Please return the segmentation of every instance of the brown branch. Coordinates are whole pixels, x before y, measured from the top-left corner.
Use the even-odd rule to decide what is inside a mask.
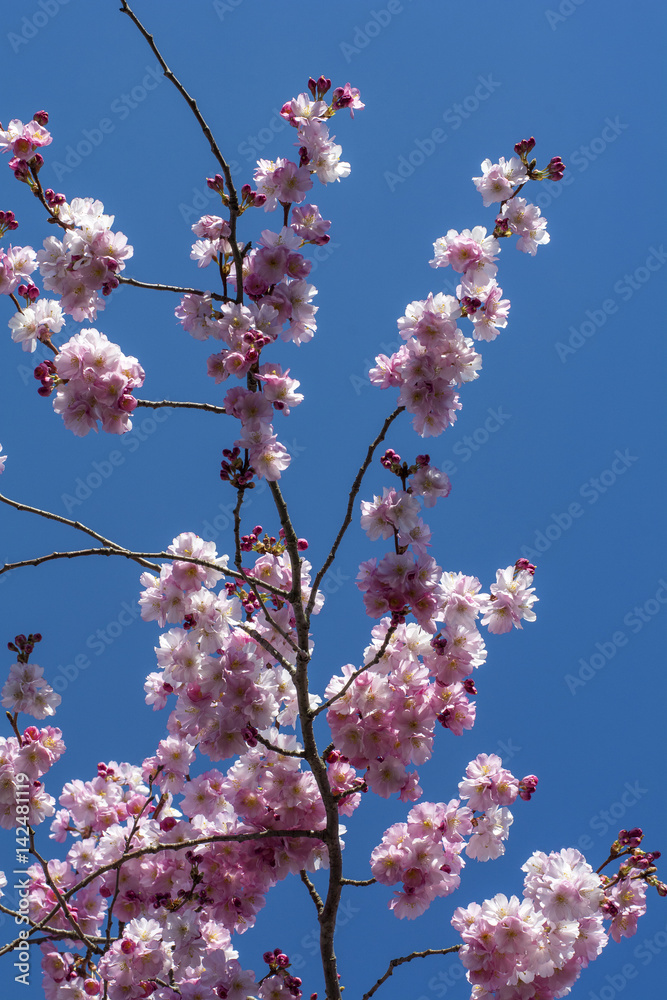
[[[208,294],[214,299],[224,301],[224,297],[217,293],[206,292],[198,289],[157,283],[143,282],[133,278],[117,275],[118,279],[121,284],[125,284],[136,287],[153,290],[174,292],[182,294],[189,294],[203,296]]]
[[[159,572],[160,567],[135,553],[107,547],[78,550],[71,550],[63,552],[56,551],[46,555],[13,563],[7,563],[0,567],[0,575],[13,569],[40,565],[46,562],[64,558],[70,559],[89,555],[120,556],[135,561],[141,565]]]
[[[325,702],[317,707],[312,713],[313,718],[330,707],[335,701],[342,697],[358,677],[364,672],[379,662],[386,650],[390,640],[396,629],[397,625],[390,625],[385,636],[381,646],[371,661],[354,672],[348,679],[340,690]]]
[[[271,751],[281,755],[303,759],[305,755],[303,751],[288,750],[277,746],[268,741],[258,733],[255,734],[255,739],[265,747]]]
[[[459,944],[445,949],[430,949],[419,952],[414,952],[407,956],[391,960],[386,973],[376,983],[368,992],[363,995],[362,1000],[368,1000],[376,991],[393,973],[394,969],[403,964],[417,958],[422,958],[437,955],[443,955],[456,952],[463,946]]]
[[[373,884],[376,884],[377,880],[373,878],[365,880],[353,880],[344,878],[340,880],[342,885],[358,886],[360,887],[369,886]]]
[[[173,401],[171,400],[153,401],[137,399],[136,402],[137,406],[152,408],[170,407],[173,408],[188,408],[199,409],[220,414],[226,414],[225,408],[221,406],[217,406],[213,404],[196,402]]]
[[[92,537],[106,546],[120,550],[125,548],[117,544],[95,531],[89,528],[81,523],[57,514],[24,504],[22,504],[0,494],[0,502],[4,503],[18,510],[36,514],[50,520],[54,520],[74,528]]]
[[[36,923],[32,921],[33,925],[31,931],[38,929],[44,931],[48,935],[43,938],[33,938],[29,941],[24,937],[18,937],[0,948],[0,956],[7,954],[16,948],[23,947],[28,943],[37,945],[51,941],[55,938],[60,939],[72,939],[80,942],[80,935],[73,930],[67,930],[46,925],[42,925],[38,928]],[[107,937],[88,935],[86,939],[96,945],[107,945]],[[5,913],[17,917],[21,916],[0,905],[0,910]],[[110,938],[111,943],[120,938]]]
[[[238,573],[250,589],[260,605],[266,619],[272,627],[291,648],[294,652],[298,652],[297,645],[289,634],[275,621],[258,592],[258,582],[246,572],[242,565],[241,530],[241,511],[245,494],[245,487],[238,487],[237,501],[233,513],[234,519],[235,563]]]
[[[324,576],[334,560],[339,546],[352,519],[354,504],[365,473],[372,460],[376,448],[383,441],[388,430],[393,421],[404,411],[405,406],[399,406],[385,421],[379,434],[369,447],[364,461],[359,469],[352,486],[349,496],[345,517],[329,553],[322,567],[315,577],[310,598],[306,610],[307,615],[311,613],[315,603],[317,591]]]
[[[34,832],[29,827],[30,845],[30,852],[37,860],[42,868],[47,883],[57,899],[64,916],[70,924],[76,936],[86,947],[95,952],[99,952],[100,949],[95,947],[85,934],[72,914],[63,896],[53,880],[48,869],[48,863],[41,856],[35,848],[34,839]]]
[[[273,657],[278,661],[283,668],[287,670],[291,677],[294,678],[294,667],[267,639],[260,635],[246,623],[239,623],[237,627],[251,637]]]
[[[322,914],[323,906],[322,900],[314,885],[310,879],[305,869],[303,869],[298,872],[303,883],[306,887],[315,905],[318,915]]]
[[[236,224],[240,209],[236,191],[229,166],[223,156],[208,125],[199,109],[196,101],[187,91],[183,85],[169,68],[155,43],[153,36],[149,33],[129,6],[126,0],[121,0],[122,5],[121,12],[127,14],[146,40],[162,68],[164,76],[172,82],[191,110],[208,142],[212,153],[222,169],[229,194],[228,199],[230,214],[230,230],[229,241],[234,259],[236,279],[236,302],[240,304],[243,300],[242,255],[236,240]]]
[[[211,561],[165,552],[138,552],[125,548],[79,522],[54,513],[20,503],[0,494],[0,501],[18,510],[36,514],[50,520],[57,521],[91,536],[102,543],[102,548],[69,553],[56,553],[43,557],[37,557],[40,562],[55,558],[63,558],[83,554],[121,555],[139,562],[143,559],[161,558],[167,561],[177,561],[188,562],[221,572],[227,575],[247,582],[246,576],[233,570],[227,569]],[[289,597],[286,591],[265,582],[257,581],[258,586],[282,600],[287,601]],[[39,565],[38,561],[26,560],[0,567],[0,574],[14,568],[19,568],[29,565]],[[159,572],[160,567],[151,563],[139,563]]]

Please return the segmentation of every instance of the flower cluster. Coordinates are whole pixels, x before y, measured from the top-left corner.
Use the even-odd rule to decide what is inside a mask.
[[[31,247],[10,247],[6,252],[0,248],[0,293],[9,295],[15,292],[21,284],[27,282],[31,285],[29,276],[37,269],[37,255]]]
[[[476,189],[482,195],[484,207],[488,207],[494,203],[507,201],[512,199],[516,185],[522,185],[529,179],[526,165],[520,158],[515,156],[506,162],[504,157],[500,157],[499,162],[495,164],[488,158],[481,163],[482,176],[473,178]]]
[[[491,633],[504,633],[510,631],[512,627],[522,628],[521,620],[534,621],[536,616],[531,607],[538,600],[531,586],[535,569],[526,559],[519,559],[515,566],[497,571],[495,584],[490,587],[491,594],[489,604],[481,623],[487,625]]]
[[[395,624],[389,638],[390,619],[385,618],[373,630],[373,643],[365,651],[365,666],[359,669],[347,664],[340,675],[332,678],[324,696],[332,703],[326,715],[336,749],[345,755],[353,767],[365,769],[364,779],[372,790],[384,798],[397,791],[402,799],[415,800],[420,794],[416,773],[406,770],[409,764],[421,765],[431,757],[434,730],[437,721],[458,734],[474,725],[475,707],[466,696],[475,688],[471,681],[465,685],[460,681],[484,660],[486,653],[480,636],[478,643],[471,642],[469,650],[460,649],[461,658],[454,657],[459,670],[443,669],[446,657],[439,651],[446,646],[448,640],[440,638],[437,649],[429,634],[416,624]]]
[[[242,448],[248,451],[248,460],[254,473],[271,481],[276,481],[289,464],[290,458],[288,451],[278,440],[272,425],[273,409],[272,401],[262,392],[255,392],[240,386],[229,389],[224,400],[225,411],[241,422],[242,434],[234,443],[235,448]],[[292,406],[301,401],[300,394],[293,393],[293,388],[300,383],[282,376],[282,371],[274,369],[271,377],[281,384],[287,398],[293,397]],[[269,366],[261,366],[269,370]]]
[[[507,324],[510,305],[496,279],[499,238],[517,234],[517,248],[534,256],[538,244],[545,244],[550,240],[539,208],[516,196],[527,180],[560,179],[564,166],[561,161],[544,171],[536,171],[526,158],[535,143],[518,143],[515,149],[519,156],[493,164],[487,158],[482,165],[483,175],[473,179],[486,207],[496,202],[503,203],[493,233],[488,235],[486,228],[479,226],[459,232],[452,229],[434,243],[435,256],[429,263],[436,268],[451,266],[462,277],[455,296],[439,293],[409,304],[398,322],[399,333],[408,342],[391,356],[377,355],[376,366],[369,371],[371,382],[381,388],[400,387],[399,403],[412,413],[414,429],[422,436],[438,435],[454,422],[461,405],[456,390],[461,384],[477,377],[482,360],[456,324],[457,318],[466,317],[473,323],[473,340],[492,341]]]
[[[480,593],[481,583],[475,578],[452,573],[444,573],[426,550],[430,543],[431,531],[419,516],[419,496],[424,497],[424,506],[432,506],[440,496],[447,496],[450,488],[449,479],[430,463],[429,455],[420,455],[414,467],[400,466],[400,457],[390,448],[381,460],[384,467],[400,476],[409,489],[384,488],[382,497],[376,496],[372,502],[361,501],[361,525],[372,540],[394,537],[396,552],[387,554],[379,561],[375,558],[361,563],[357,583],[364,596],[366,611],[373,618],[390,612],[395,622],[402,621],[410,610],[422,628],[432,633],[437,631],[437,622],[444,621],[449,626],[475,630],[475,619],[482,612],[482,622],[494,633],[505,633],[515,626],[521,628],[521,620],[535,620],[532,605],[538,600],[531,586],[535,569],[526,559],[521,559],[512,567],[497,571],[496,583],[491,586],[491,594]]]
[[[385,832],[381,844],[373,850],[371,857],[371,871],[378,882],[387,885],[402,883],[402,889],[395,893],[389,905],[397,917],[413,919],[422,914],[434,899],[452,893],[460,884],[459,874],[465,863],[460,854],[465,844],[465,839],[472,831],[472,811],[466,807],[461,807],[458,798],[446,803],[420,803],[411,810],[405,823],[394,824]]]
[[[507,838],[512,815],[506,807],[516,799],[520,784],[509,771],[502,768],[502,761],[495,755],[482,754],[468,765],[467,776],[459,785],[460,799],[454,799],[447,803],[420,803],[411,810],[405,823],[395,824],[385,832],[382,842],[371,854],[371,869],[377,881],[390,886],[402,881],[402,890],[395,893],[389,905],[397,917],[415,918],[426,910],[434,898],[451,894],[460,884],[459,872],[466,862],[460,857],[463,848],[468,856],[483,861],[496,858],[504,853],[503,841]],[[461,806],[461,800],[469,799],[466,806]]]
[[[45,391],[40,394],[48,394],[55,385],[58,390],[53,405],[55,411],[63,416],[65,426],[79,436],[84,436],[92,429],[97,431],[97,422],[101,421],[103,430],[118,434],[126,433],[132,426],[130,415],[136,407],[136,400],[132,395],[133,390],[143,384],[145,372],[135,357],[123,355],[119,347],[109,341],[105,335],[92,328],[82,330],[61,347],[52,364],[55,370],[42,371],[47,363],[37,367],[35,375],[41,378]]]
[[[498,220],[498,224],[505,227],[507,232],[518,236],[517,247],[520,251],[535,255],[538,245],[545,245],[551,240],[546,230],[547,220],[541,217],[541,210],[537,205],[527,203],[525,199],[516,197],[503,206]]]
[[[38,719],[54,715],[56,707],[61,703],[61,696],[55,692],[43,677],[43,668],[33,663],[18,662],[11,666],[9,677],[2,689],[0,696],[3,707],[13,712],[22,712]]]
[[[27,305],[10,318],[9,325],[12,332],[12,339],[16,342],[21,344],[24,351],[34,352],[38,341],[49,342],[52,334],[59,333],[65,323],[65,318],[59,301],[42,298],[38,298],[33,305]]]
[[[50,726],[40,729],[30,725],[20,737],[0,738],[0,826],[6,829],[16,826],[25,826],[26,820],[31,826],[35,826],[54,813],[55,800],[45,791],[43,783],[39,780],[50,768],[65,750],[61,731]]]
[[[105,994],[111,1000],[124,1000],[151,996],[159,1000],[176,1000],[185,997],[195,1000],[203,996],[224,997],[230,1000],[244,1000],[256,984],[253,973],[243,970],[236,958],[237,953],[227,943],[223,943],[217,928],[203,925],[202,932],[190,918],[175,913],[165,928],[153,919],[140,918],[131,920],[100,962],[97,970],[91,971],[76,953],[57,951],[43,944],[42,972],[45,992],[48,997],[66,996],[93,997]],[[190,975],[191,969],[179,978],[177,988],[159,987],[157,977],[160,971],[173,967],[172,956],[196,958],[204,944],[211,945],[206,968],[200,975]]]
[[[451,924],[462,936],[464,943],[459,955],[468,972],[468,980],[477,987],[476,997],[492,996],[499,1000],[547,1000],[566,995],[584,967],[598,955],[607,942],[600,906],[603,896],[601,881],[577,850],[567,849],[549,856],[537,851],[523,867],[526,874],[523,901],[500,894],[480,905],[475,903],[455,911]]]
[[[105,214],[102,202],[88,198],[73,198],[71,203],[63,202],[54,209],[57,219],[67,229],[61,241],[52,236],[44,240],[43,247],[36,255],[45,288],[57,292],[62,298],[62,310],[76,321],[95,320],[98,310],[104,309],[104,301],[98,292],[108,295],[119,283],[117,275],[125,268],[125,260],[134,254],[124,234],[110,231],[115,217]]]
[[[38,170],[43,161],[37,150],[51,143],[53,138],[45,127],[48,122],[48,114],[44,111],[39,111],[34,115],[32,120],[26,124],[18,119],[11,120],[7,129],[3,130],[0,125],[0,151],[11,154],[9,165],[18,179],[26,181],[30,165]]]
[[[327,93],[331,82],[321,77],[314,93],[313,80],[309,81],[310,95],[319,99],[310,101],[306,92],[284,105],[281,114],[297,131],[301,167],[307,166],[310,173],[314,173],[324,185],[350,175],[350,164],[340,161],[341,147],[335,144],[325,123],[336,111],[347,107],[354,118],[354,110],[362,109],[364,105],[360,100],[359,91],[348,84],[333,90],[331,104],[327,105],[321,98]],[[287,201],[304,201],[301,197],[285,199]]]
[[[405,315],[398,320],[400,334],[408,342],[390,357],[381,354],[376,358],[377,366],[369,371],[371,383],[381,388],[400,387],[399,403],[413,414],[413,427],[422,437],[438,435],[456,420],[456,412],[461,406],[456,388],[464,382],[477,378],[481,360],[469,338],[465,338],[456,325],[456,320],[461,314],[459,302],[452,296],[439,293],[434,296],[430,294],[426,300],[412,302],[407,306]]]
[[[366,769],[365,781],[375,792],[386,797],[396,791],[405,799],[417,798],[416,774],[407,772],[408,764],[420,764],[429,758],[436,720],[458,736],[475,724],[475,705],[468,696],[477,692],[470,674],[487,656],[476,623],[479,614],[491,632],[502,633],[535,617],[531,606],[537,599],[531,585],[535,568],[523,558],[513,567],[499,570],[490,594],[482,593],[479,579],[458,573],[445,573],[426,552],[431,531],[419,516],[419,496],[431,507],[439,496],[448,496],[450,481],[430,463],[429,455],[420,455],[411,467],[391,448],[381,458],[381,465],[400,478],[405,489],[385,488],[382,496],[361,503],[361,525],[372,539],[393,537],[396,551],[361,563],[357,582],[369,617],[391,613],[374,632],[374,646],[367,650],[365,665],[359,670],[347,664],[341,676],[333,678],[326,693],[331,706],[327,715],[335,745],[355,767]],[[483,819],[476,839],[475,856],[498,857],[510,821],[501,798],[473,807],[492,810]],[[418,626],[405,626],[405,616],[412,611]],[[522,797],[529,798],[534,786],[523,786]],[[507,803],[520,791],[512,786]]]
[[[171,734],[197,741],[199,750],[214,760],[226,759],[245,750],[251,732],[271,732],[271,721],[292,725],[297,715],[297,692],[287,670],[257,639],[264,640],[285,657],[294,657],[289,638],[294,622],[292,607],[282,597],[267,594],[265,585],[286,596],[291,587],[291,566],[282,543],[269,547],[256,542],[257,559],[245,572],[246,586],[231,582],[218,595],[212,590],[226,570],[227,557],[218,558],[214,545],[191,533],[182,533],[169,548],[171,553],[206,562],[208,566],[177,560],[162,567],[159,578],[147,573],[141,577],[145,589],[140,600],[143,620],[157,620],[160,625],[184,622],[185,627],[172,628],[161,636],[157,656],[160,672],[151,673],[146,681],[147,702],[157,708],[165,707],[169,693],[177,695],[177,703],[168,723]],[[302,560],[302,601],[310,599],[308,560]],[[320,610],[324,598],[318,593],[314,610]]]
[[[633,849],[629,862],[622,865],[618,876],[612,879],[596,874],[577,849],[564,849],[557,853],[535,852],[522,868],[526,872],[523,901],[498,895],[480,905],[475,903],[455,911],[451,924],[462,936],[464,944],[459,954],[473,986],[476,1000],[492,996],[497,1000],[550,1000],[567,995],[583,969],[601,953],[608,941],[603,920],[612,918],[610,933],[615,941],[635,933],[638,917],[645,912],[646,871],[654,871],[653,862],[657,855]],[[611,858],[622,852],[622,841],[613,845]]]

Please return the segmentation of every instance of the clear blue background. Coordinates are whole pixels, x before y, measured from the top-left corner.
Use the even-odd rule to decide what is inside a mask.
[[[348,997],[361,996],[397,955],[458,942],[448,920],[454,907],[501,892],[521,894],[521,865],[532,852],[580,845],[595,868],[621,827],[644,827],[646,848],[667,848],[664,800],[665,636],[664,541],[664,269],[646,270],[664,258],[663,4],[562,0],[466,5],[417,0],[371,5],[341,0],[333,7],[290,2],[137,2],[136,7],[172,68],[198,100],[240,184],[251,180],[255,157],[292,156],[294,136],[275,112],[319,73],[359,87],[367,108],[352,120],[342,113],[333,128],[353,171],[343,183],[313,189],[312,199],[332,221],[332,241],[316,262],[318,332],[312,344],[272,352],[300,380],[307,400],[276,428],[294,456],[282,483],[298,532],[311,540],[310,558],[319,566],[342,517],[347,491],[369,441],[395,404],[395,394],[371,389],[364,375],[378,352],[397,349],[396,321],[408,302],[451,287],[453,273],[429,269],[433,241],[450,229],[494,224],[470,180],[484,158],[510,157],[515,141],[534,134],[539,164],[559,153],[568,166],[567,183],[533,186],[553,239],[533,259],[504,244],[498,278],[512,304],[509,326],[493,344],[482,344],[483,373],[463,390],[459,420],[443,437],[422,442],[403,418],[386,441],[408,459],[423,450],[452,474],[453,494],[432,512],[433,554],[444,569],[478,575],[487,590],[496,570],[537,549],[538,621],[520,633],[488,639],[488,663],[478,674],[478,725],[459,739],[440,732],[433,761],[421,771],[426,800],[453,798],[467,762],[479,752],[498,752],[516,775],[535,772],[541,783],[532,803],[518,803],[505,858],[486,865],[468,862],[461,889],[415,922],[397,921],[386,908],[389,889],[346,889],[337,954]],[[100,198],[136,250],[125,273],[143,280],[208,287],[214,277],[189,260],[192,221],[217,208],[204,183],[216,166],[193,117],[169,81],[141,90],[157,61],[128,19],[109,2],[34,0],[4,6],[2,124],[47,108],[54,142],[45,152],[44,184],[74,196]],[[218,480],[220,453],[236,433],[224,419],[198,412],[172,412],[161,425],[144,409],[126,440],[100,434],[77,440],[36,393],[31,371],[42,355],[24,355],[7,334],[2,349],[2,443],[9,456],[1,490],[16,499],[76,518],[125,546],[160,551],[181,531],[192,530],[231,550],[230,493]],[[91,778],[98,760],[140,761],[154,751],[167,718],[143,705],[143,677],[154,668],[158,628],[130,619],[140,591],[136,564],[88,559],[23,569],[1,577],[2,640],[35,629],[45,636],[37,659],[53,682],[81,655],[90,663],[68,686],[56,717],[69,751],[46,781],[52,795],[71,777]],[[205,374],[210,345],[194,342],[173,319],[177,296],[122,288],[94,324],[148,371],[142,397],[220,401],[224,393]],[[313,683],[320,691],[345,662],[359,663],[371,629],[354,582],[359,560],[384,551],[361,534],[356,520],[325,587],[328,603],[316,623]],[[589,1000],[653,995],[664,982],[667,907],[652,891],[636,938],[609,947],[582,975],[571,995]],[[259,969],[262,951],[279,945],[291,954],[307,995],[319,989],[312,905],[299,883],[276,890],[253,932],[238,940],[243,965]],[[421,960],[400,968],[378,994],[387,999],[468,998],[457,957]],[[2,507],[0,561],[10,561],[87,544],[75,531]],[[347,875],[368,877],[368,856],[388,825],[405,818],[405,805],[368,798],[348,824]],[[13,208],[21,224],[12,242],[37,246],[51,232],[38,205],[2,164],[0,208]],[[242,217],[243,240],[280,225],[277,216],[256,212]],[[123,462],[86,497],[79,487],[118,450]],[[257,494],[247,521],[278,531],[266,495]],[[0,975],[16,996],[42,996],[36,959],[30,989],[14,987],[6,959]],[[618,450],[633,457],[622,475],[603,475],[604,493],[591,482],[610,469]],[[389,479],[376,462],[361,495],[379,492]],[[0,867],[12,870],[13,834],[3,834]],[[502,426],[484,440],[489,409],[506,414]],[[556,523],[574,503],[582,513],[557,535]],[[114,641],[102,645],[96,633],[109,627]],[[427,142],[435,128],[445,133],[439,144]]]

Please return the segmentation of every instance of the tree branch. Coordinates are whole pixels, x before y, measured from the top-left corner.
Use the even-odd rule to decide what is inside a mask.
[[[46,882],[56,897],[64,916],[71,926],[78,939],[88,948],[92,951],[99,953],[100,949],[94,946],[85,934],[72,914],[62,894],[51,877],[46,860],[42,858],[35,847],[34,840],[34,832],[29,827],[30,847],[30,852],[37,860],[42,868]]]
[[[333,562],[338,548],[352,519],[354,503],[361,486],[364,475],[371,462],[376,448],[383,441],[388,430],[392,423],[404,410],[405,406],[399,406],[385,421],[379,434],[369,447],[364,461],[359,469],[354,481],[350,492],[345,516],[343,522],[329,553],[322,567],[316,576],[314,581],[310,598],[306,610],[307,614],[311,613],[314,605],[318,588],[325,574]]]
[[[159,572],[160,566],[153,563],[135,553],[112,548],[105,547],[79,550],[72,550],[61,552],[57,551],[46,555],[13,563],[7,563],[0,567],[0,575],[13,569],[40,565],[46,562],[64,558],[70,559],[89,555],[120,556],[135,561],[141,565]]]
[[[362,1000],[368,1000],[385,981],[392,975],[395,968],[414,959],[438,955],[443,955],[456,952],[463,946],[459,944],[445,949],[430,949],[419,952],[414,952],[407,956],[391,960],[386,972],[367,993],[363,995]]]
[[[303,759],[305,756],[303,750],[297,751],[284,749],[273,744],[256,732],[255,739],[265,747],[271,751],[281,755]]]
[[[212,153],[222,170],[229,194],[228,199],[230,214],[230,234],[229,239],[234,259],[237,293],[236,298],[237,304],[243,301],[242,255],[236,240],[236,224],[239,213],[239,203],[230,168],[223,156],[208,125],[203,116],[195,100],[187,91],[183,85],[169,68],[155,43],[153,36],[149,33],[129,6],[126,0],[121,0],[122,5],[121,12],[127,14],[145,38],[163,70],[164,76],[172,82],[191,110],[208,142]]]
[[[322,914],[323,906],[322,900],[314,885],[310,879],[305,869],[299,871],[300,877],[307,889],[315,905],[318,915]]]
[[[170,401],[172,400],[152,401],[136,399],[137,406],[152,408],[170,407],[175,408],[188,408],[199,409],[220,414],[226,414],[225,408],[221,406],[217,406],[213,404],[196,402]]]
[[[396,629],[397,625],[390,625],[385,636],[382,644],[373,659],[353,673],[344,684],[340,691],[315,709],[312,714],[313,718],[330,707],[335,701],[342,697],[358,677],[364,672],[379,662],[386,650],[390,640]]]
[[[0,502],[4,503],[18,510],[36,514],[47,519],[56,521],[67,525],[87,534],[108,547],[126,551],[123,546],[121,546],[79,522],[51,512],[17,502],[0,494]]]
[[[214,300],[224,301],[224,296],[217,293],[206,292],[198,289],[157,283],[143,282],[133,278],[117,275],[117,277],[120,283],[145,289],[174,292],[182,294],[190,294],[202,296],[209,294]]]

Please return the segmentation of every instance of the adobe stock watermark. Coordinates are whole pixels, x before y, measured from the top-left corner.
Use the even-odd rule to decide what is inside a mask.
[[[213,0],[213,7],[220,21],[222,22],[227,14],[232,14],[243,2],[243,0]]]
[[[372,360],[365,357],[362,363],[363,367],[363,375],[350,374],[349,381],[358,397],[364,389],[372,386],[369,374],[371,368],[377,367],[379,357],[381,353],[388,357],[398,351],[400,347],[404,345],[404,341],[399,339],[389,342],[383,342],[379,344],[379,354]]]
[[[624,615],[622,622],[628,631],[617,630],[606,640],[595,643],[595,651],[587,658],[581,657],[578,662],[580,667],[576,674],[565,674],[564,681],[573,696],[599,673],[615,656],[618,650],[625,647],[629,640],[629,635],[636,635],[662,611],[667,604],[667,581],[660,579],[655,593],[640,605],[636,605]]]
[[[145,66],[146,71],[140,82],[111,102],[108,112],[118,120],[108,117],[102,117],[93,128],[82,128],[81,137],[74,145],[69,143],[65,150],[64,162],[53,160],[48,164],[54,172],[58,182],[74,170],[103,143],[106,136],[114,132],[118,121],[124,121],[159,85],[165,79],[161,69],[157,63],[155,67]]]
[[[239,155],[244,157],[248,163],[252,163],[263,150],[272,143],[276,136],[289,127],[286,119],[281,116],[280,109],[274,108],[269,122],[254,135],[248,135],[245,140],[240,143],[237,148]]]
[[[348,64],[368,46],[384,29],[388,27],[394,17],[401,14],[405,9],[405,5],[398,0],[389,0],[385,7],[368,11],[368,20],[362,25],[355,25],[354,31],[351,42],[342,41],[339,46],[343,56]]]
[[[575,521],[582,517],[587,509],[577,501],[572,501],[564,512],[552,513],[550,522],[542,529],[535,532],[532,546],[522,545],[520,551],[521,556],[534,563],[567,531],[571,528]],[[578,495],[592,506],[638,461],[638,457],[631,454],[629,448],[622,451],[617,449],[609,466],[596,476],[590,478],[579,488]]]
[[[428,979],[427,987],[429,994],[421,994],[416,1000],[432,1000],[432,996],[440,998],[444,997],[448,994],[449,990],[456,986],[463,979],[465,979],[466,971],[462,964],[455,954],[451,956],[452,963],[450,967],[440,971],[435,975]]]
[[[361,912],[359,907],[355,906],[348,897],[341,902],[336,919],[336,927],[341,928],[345,926],[354,919],[355,916]],[[300,942],[300,947],[309,953],[311,958],[318,954],[320,950],[320,942],[319,933],[312,931],[304,936]],[[292,969],[298,971],[304,968],[306,964],[306,960],[302,954],[298,953],[291,956],[290,964]]]
[[[562,0],[556,11],[550,8],[545,11],[545,16],[553,32],[560,24],[566,22],[568,18],[572,16],[580,6],[584,4],[586,0]]]
[[[554,346],[560,360],[564,363],[581,349],[606,323],[609,317],[615,314],[619,308],[617,299],[608,298],[601,303],[599,308],[585,311],[586,319],[577,326],[571,325],[569,329],[570,336],[566,342],[557,341]],[[667,254],[662,244],[658,247],[649,246],[649,251],[644,263],[622,277],[614,283],[613,290],[622,302],[628,302],[637,292],[641,290],[656,272],[661,270],[667,260]]]
[[[437,126],[424,139],[415,138],[413,148],[406,154],[399,156],[395,171],[385,171],[383,175],[391,193],[400,184],[404,183],[448,138],[448,130]],[[442,114],[442,118],[453,132],[459,129],[502,84],[494,79],[492,74],[477,77],[478,82],[473,91],[460,101],[452,105]]]
[[[531,195],[531,201],[537,205],[543,211],[562,195],[576,180],[578,174],[584,173],[630,126],[622,121],[617,114],[613,119],[609,117],[605,119],[603,127],[597,136],[573,150],[565,160],[567,168],[561,180],[557,182],[542,183],[538,187],[537,192]]]
[[[132,604],[127,601],[122,601],[113,619],[105,624],[104,628],[99,628],[86,637],[85,646],[96,658],[101,657],[125,631],[141,618],[141,609],[136,601]],[[57,666],[55,675],[50,682],[54,690],[61,694],[85,671],[95,662],[87,652],[79,652],[66,664]]]
[[[471,433],[466,435],[452,446],[452,453],[461,459],[462,464],[466,463],[487,444],[491,437],[497,433],[511,417],[511,414],[505,412],[501,404],[495,408],[487,408],[488,415],[482,424]],[[452,460],[445,459],[437,466],[450,477],[456,474],[459,468]]]
[[[215,515],[203,522],[197,534],[206,541],[215,541],[225,532],[234,528],[234,514],[235,502],[218,503]],[[252,506],[255,501],[267,491],[268,487],[267,480],[263,479],[256,481],[255,488],[246,493],[242,509],[244,514]],[[295,438],[292,442],[285,441],[281,442],[290,455],[294,462],[307,450],[306,446],[300,445]]]
[[[216,208],[221,205],[220,194],[206,185],[199,187],[193,187],[192,192],[193,196],[192,201],[187,203],[181,201],[178,205],[178,210],[185,223],[189,225],[193,222],[198,221],[205,212],[209,211],[211,207],[210,202],[212,201],[216,203]],[[233,176],[240,168],[240,164],[236,161],[229,161],[229,167]]]
[[[630,810],[651,791],[644,787],[641,779],[633,782],[625,782],[622,790],[615,801],[591,817],[588,824],[589,829],[599,838],[610,836],[614,839],[621,828],[621,822]],[[575,847],[584,854],[597,848],[595,840],[588,832],[578,837],[575,843]]]
[[[32,15],[26,15],[22,18],[20,30],[8,32],[6,37],[14,53],[18,53],[24,45],[28,44],[60,11],[62,7],[68,5],[72,0],[37,0],[37,8]]]
[[[357,397],[365,389],[372,385],[369,375],[369,369],[377,366],[379,353],[389,357],[400,349],[406,342],[402,339],[397,339],[390,342],[383,342],[378,345],[378,355],[372,360],[366,357],[363,361],[363,371],[362,375],[350,374],[349,379]],[[456,296],[460,280],[444,277],[440,284],[439,290],[446,294]]]
[[[145,441],[149,439],[170,416],[173,411],[166,409],[155,409],[153,416],[145,416],[141,421],[134,419],[132,431],[121,436],[119,442],[121,448],[111,450],[101,461],[93,460],[90,472],[76,478],[70,488],[71,492],[61,493],[61,501],[68,515],[83,503],[110,478],[119,467],[125,464],[126,456],[123,451],[132,454],[138,450]]]

